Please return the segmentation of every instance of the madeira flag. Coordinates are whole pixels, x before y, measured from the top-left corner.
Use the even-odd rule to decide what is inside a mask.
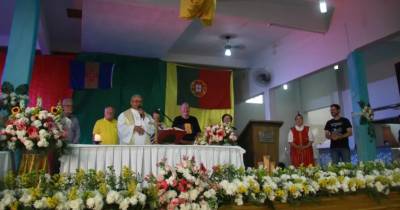
[[[231,107],[230,94],[230,89],[231,71],[227,70],[210,70],[196,69],[188,67],[181,66],[177,66],[177,80],[178,84],[177,91],[177,104],[179,105],[185,102],[189,103],[191,107],[206,109],[228,109]]]
[[[71,81],[70,81],[72,89],[76,90],[89,89],[108,89],[112,87],[112,79],[114,64],[110,63],[86,62],[79,61],[75,60],[76,61],[71,61],[70,66],[70,77]]]
[[[222,115],[226,113],[234,116],[234,101],[232,72],[229,70],[215,70],[197,69],[171,63],[167,63],[166,93],[165,110],[166,115],[172,117],[179,116],[180,114],[179,107],[181,103],[186,102],[191,106],[190,113],[198,119],[200,126],[203,130],[207,126],[220,123]]]

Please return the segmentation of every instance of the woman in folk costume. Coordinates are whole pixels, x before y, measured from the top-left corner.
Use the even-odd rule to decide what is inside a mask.
[[[290,152],[291,164],[296,167],[302,166],[314,165],[314,158],[312,144],[314,140],[313,134],[311,132],[309,127],[303,125],[303,117],[301,114],[297,114],[295,118],[295,126],[291,128],[288,137],[288,141],[290,145]]]

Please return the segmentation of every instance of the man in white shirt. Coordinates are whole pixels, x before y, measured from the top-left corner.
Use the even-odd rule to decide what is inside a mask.
[[[140,109],[142,109],[142,97],[139,95],[133,95],[130,102],[131,108],[121,113],[118,117],[118,124],[117,122],[119,140],[120,144],[141,145],[150,144],[150,138],[154,131],[153,124],[148,116],[150,116]]]

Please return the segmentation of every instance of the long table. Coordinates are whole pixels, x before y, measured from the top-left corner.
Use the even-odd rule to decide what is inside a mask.
[[[106,170],[108,166],[112,166],[119,175],[124,166],[129,167],[140,176],[144,176],[150,174],[158,174],[159,169],[156,164],[165,157],[167,163],[174,167],[180,161],[183,156],[194,157],[197,163],[203,163],[207,169],[212,169],[213,165],[222,164],[232,164],[237,167],[244,166],[243,157],[245,150],[237,146],[213,146],[209,145],[205,146],[195,145],[142,145],[138,146],[134,145],[91,145],[77,144],[75,145],[70,145],[71,149],[70,153],[61,157],[60,160],[61,163],[60,172],[65,173],[73,173],[78,169],[87,169]]]

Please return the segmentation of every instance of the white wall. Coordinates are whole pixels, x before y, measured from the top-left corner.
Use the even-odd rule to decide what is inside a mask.
[[[267,49],[251,63],[254,68],[265,68],[270,69],[272,76],[272,80],[269,87],[275,87],[282,84],[330,65],[345,59],[351,51],[400,30],[400,0],[335,0],[328,3],[334,5],[335,10],[329,31],[325,34],[312,33],[300,31],[296,31],[283,38],[275,45]],[[261,88],[250,82],[250,95],[259,92]],[[266,117],[272,117],[270,109],[267,105],[266,110]]]

